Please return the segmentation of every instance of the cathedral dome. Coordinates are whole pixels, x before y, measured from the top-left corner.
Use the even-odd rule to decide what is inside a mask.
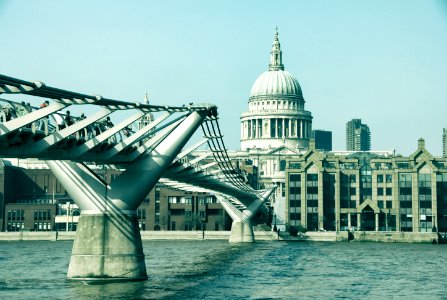
[[[285,96],[290,99],[293,98],[296,100],[303,100],[302,91],[297,79],[293,75],[286,71],[284,71],[284,66],[282,60],[282,53],[278,37],[278,33],[276,30],[270,57],[269,69],[258,77],[254,83],[251,90],[250,96],[255,98],[265,96]]]
[[[269,95],[276,95],[293,96],[299,99],[303,99],[301,88],[297,79],[293,75],[286,71],[280,70],[270,70],[261,74],[256,80],[253,85],[251,89],[250,97],[262,96]]]

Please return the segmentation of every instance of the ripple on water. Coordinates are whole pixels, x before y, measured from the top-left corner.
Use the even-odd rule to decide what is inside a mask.
[[[447,277],[447,271],[443,267],[447,262],[447,249],[445,245],[387,244],[365,243],[307,243],[268,242],[245,245],[232,245],[225,241],[146,241],[144,245],[149,280],[141,282],[97,284],[93,285],[80,282],[70,282],[65,279],[71,252],[72,242],[16,242],[0,243],[0,294],[2,299],[38,299],[42,298],[65,299],[246,299],[320,299],[324,298],[375,299],[393,296],[415,298],[441,298],[447,295],[447,288],[443,283]]]

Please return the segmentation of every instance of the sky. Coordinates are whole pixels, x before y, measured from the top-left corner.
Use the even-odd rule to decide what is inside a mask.
[[[386,0],[364,1],[334,0],[318,1],[123,1],[50,1],[0,0],[0,74],[27,80],[39,80],[50,86],[88,94],[98,94],[108,98],[133,102],[142,101],[146,92],[152,105],[180,105],[190,103],[211,103],[218,106],[221,127],[227,148],[240,149],[240,114],[247,110],[251,86],[259,75],[268,69],[269,57],[276,25],[279,32],[285,70],[293,74],[300,83],[306,103],[304,108],[313,114],[313,128],[333,131],[333,150],[345,150],[345,125],[350,119],[359,118],[371,128],[372,150],[393,150],[408,156],[417,149],[417,139],[424,137],[427,149],[435,156],[442,155],[442,128],[447,127],[447,0]]]

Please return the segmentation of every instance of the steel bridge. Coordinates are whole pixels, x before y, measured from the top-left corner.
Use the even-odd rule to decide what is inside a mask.
[[[146,268],[136,213],[137,208],[157,182],[179,189],[213,193],[233,220],[230,242],[254,242],[251,219],[273,193],[275,186],[265,190],[255,190],[247,184],[245,178],[232,164],[226,151],[218,121],[217,106],[210,104],[191,104],[179,106],[150,105],[147,100],[143,103],[109,99],[96,95],[88,95],[47,86],[41,82],[32,82],[0,75],[0,94],[9,94],[7,99],[0,98],[2,108],[0,112],[0,158],[33,158],[44,160],[60,182],[82,211],[74,243],[67,278],[77,280],[147,280]],[[107,165],[121,169],[122,173],[109,184],[100,179],[88,165],[92,164]],[[203,132],[203,139],[188,148],[183,148],[200,126]],[[77,116],[61,112],[71,106],[80,106],[87,113]],[[129,115],[116,124],[111,123],[110,115],[125,112]],[[42,103],[39,107],[34,107],[22,100],[24,96],[39,99]],[[209,150],[197,155],[195,151],[206,143]]]

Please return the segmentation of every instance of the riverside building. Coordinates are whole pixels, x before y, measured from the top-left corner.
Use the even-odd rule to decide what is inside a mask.
[[[78,223],[80,212],[77,206],[48,168],[45,163],[34,160],[0,160],[0,231],[75,231]],[[186,192],[173,189],[163,185],[157,185],[149,194],[137,210],[140,230],[228,230],[231,225],[231,221],[213,194],[206,193]],[[117,169],[100,168],[95,171],[99,177],[109,183],[121,172]]]
[[[316,150],[312,140],[309,149],[303,156],[288,159],[286,173],[287,221],[290,226],[306,228],[308,230],[338,230],[429,232],[436,231],[447,232],[447,158],[434,157],[425,149],[424,139],[419,139],[417,149],[411,156],[405,157],[388,152],[381,152],[323,153]]]

